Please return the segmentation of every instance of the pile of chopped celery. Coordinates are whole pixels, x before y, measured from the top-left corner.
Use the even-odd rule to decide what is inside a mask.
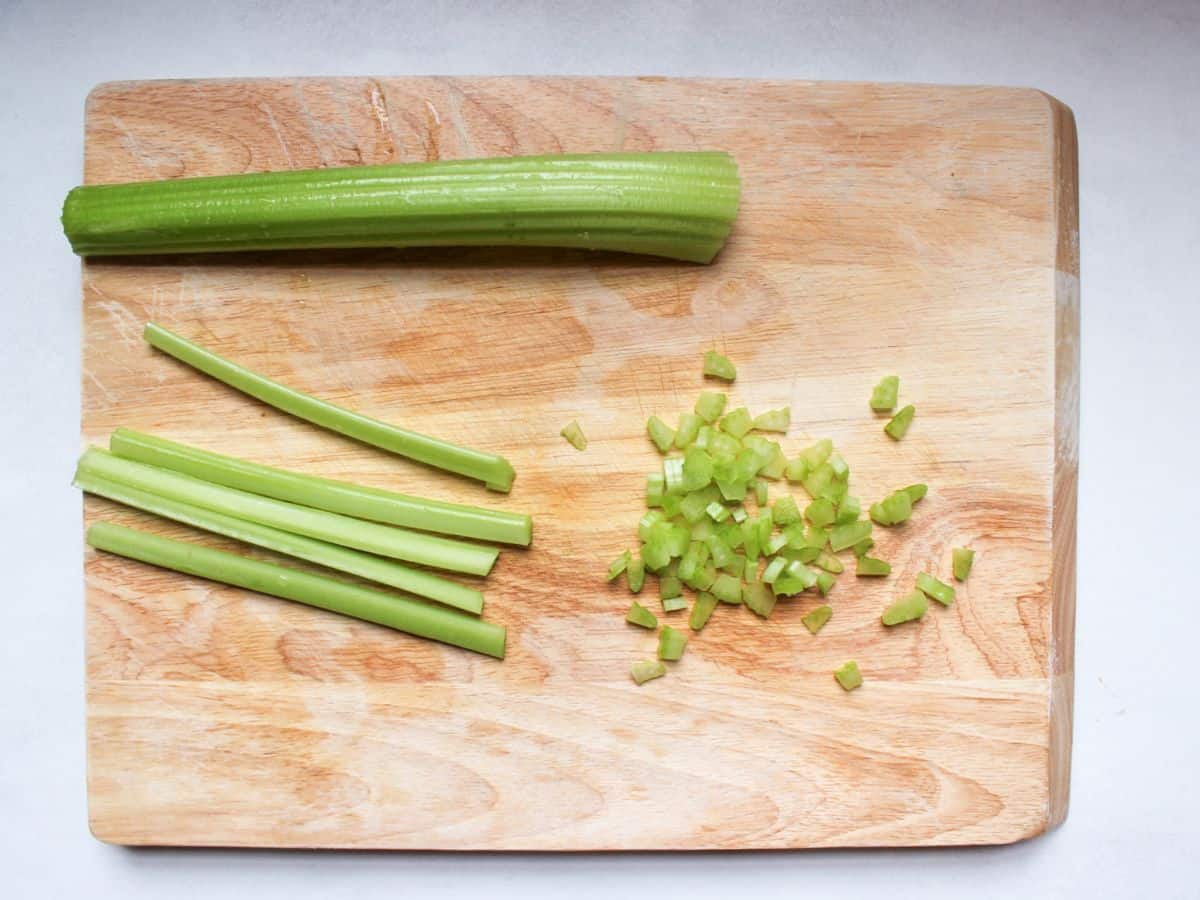
[[[608,568],[610,583],[624,574],[631,593],[642,593],[648,572],[656,577],[662,613],[668,615],[690,609],[684,589],[695,592],[687,623],[692,632],[702,632],[720,606],[744,606],[761,619],[769,618],[779,602],[801,602],[808,597],[821,599],[800,621],[814,636],[832,619],[833,607],[823,602],[852,562],[857,577],[888,577],[893,569],[887,561],[871,556],[874,526],[896,527],[909,520],[929,489],[924,483],[905,486],[866,506],[852,491],[850,465],[828,438],[789,453],[772,435],[786,435],[792,420],[790,408],[753,412],[718,391],[701,391],[692,410],[681,413],[673,426],[657,414],[648,417],[647,438],[662,457],[661,468],[646,476],[645,511],[637,524],[638,548],[624,551]],[[912,593],[890,605],[881,618],[889,626],[921,618],[931,597],[946,607],[954,601],[954,588],[922,572]],[[684,633],[664,624],[660,634],[658,660],[635,662],[630,673],[638,684],[667,674],[663,663],[680,660],[686,645]],[[889,375],[874,389],[869,406],[876,412],[892,412],[899,394],[899,377]],[[703,376],[734,382],[737,369],[727,358],[711,351],[703,358]],[[650,631],[659,628],[659,619],[643,603],[633,602],[625,621]],[[848,692],[863,683],[857,664],[852,660],[834,674]],[[884,429],[890,438],[900,440],[912,419],[912,407],[906,407]],[[954,552],[954,572],[964,580],[974,553],[962,547]]]

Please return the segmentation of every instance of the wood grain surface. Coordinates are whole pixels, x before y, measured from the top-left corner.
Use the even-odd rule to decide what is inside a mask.
[[[534,513],[534,548],[504,553],[487,585],[486,615],[510,628],[505,662],[89,551],[86,563],[89,824],[99,839],[127,844],[548,850],[752,848],[999,843],[1037,835],[1066,815],[1070,765],[1078,378],[1078,253],[1075,132],[1070,111],[1036,90],[664,79],[407,78],[120,83],[97,87],[86,105],[87,183],[337,165],[565,151],[727,149],[739,160],[744,203],[730,244],[711,267],[570,251],[370,251],[96,261],[83,264],[84,442],[101,443],[121,424],[264,462],[405,491]],[[868,501],[912,481],[932,485],[912,522],[877,538],[893,577],[838,581],[832,622],[814,639],[799,622],[816,600],[783,601],[769,622],[724,606],[667,677],[638,688],[627,676],[631,660],[653,656],[655,636],[623,624],[629,593],[602,580],[608,560],[633,543],[645,477],[660,461],[642,432],[650,412],[672,421],[701,391],[700,355],[715,345],[739,364],[734,396],[755,410],[792,405],[788,451],[831,436],[852,466],[854,492]],[[519,471],[512,495],[504,498],[280,415],[148,349],[139,336],[150,318],[283,382],[387,420],[506,454]],[[977,567],[952,609],[933,608],[921,623],[884,630],[878,614],[923,569],[948,578],[952,547],[976,547]],[[876,379],[894,371],[919,415],[903,443],[890,442],[865,402]],[[182,536],[185,530],[89,497],[84,513]],[[866,685],[845,695],[830,673],[850,657],[859,661]],[[579,454],[557,432],[576,417],[592,443]]]

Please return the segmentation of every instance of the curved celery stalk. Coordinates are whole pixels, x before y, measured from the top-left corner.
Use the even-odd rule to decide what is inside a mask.
[[[466,245],[576,247],[657,255],[708,263],[723,245],[737,211],[740,189],[736,163],[722,152],[660,152],[536,156],[465,160],[245,174],[75,188],[68,195],[62,213],[63,228],[76,254],[99,255],[344,247],[458,246]]]
[[[343,408],[288,387],[230,361],[154,323],[147,323],[143,335],[145,340],[158,349],[237,390],[296,417],[363,442],[431,466],[484,482],[488,488],[503,492],[509,491],[515,476],[513,468],[503,457],[464,447],[401,428]]]
[[[505,628],[459,612],[306,572],[144,532],[105,522],[93,524],[87,531],[87,543],[98,549],[165,568],[313,606],[496,657],[504,658],[506,634]]]
[[[97,476],[122,485],[293,533],[351,548],[446,570],[484,576],[490,571],[498,555],[497,549],[364,521],[263,497],[210,483],[171,471],[119,458],[97,448],[91,448],[80,458],[75,479]]]
[[[96,475],[79,472],[74,483],[82,490],[195,527],[386,585],[478,615],[483,610],[483,596],[480,591],[421,570],[413,569],[390,560],[241,519],[129,487]]]
[[[203,480],[261,495],[341,514],[402,527],[494,542],[527,546],[531,543],[532,519],[527,515],[456,504],[411,496],[343,481],[333,480],[254,463],[119,427],[110,437],[110,450],[114,455],[146,464],[169,469]]]

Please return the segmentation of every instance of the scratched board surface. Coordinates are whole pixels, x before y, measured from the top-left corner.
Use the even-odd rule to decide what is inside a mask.
[[[86,560],[88,780],[91,829],[103,840],[132,844],[554,850],[739,848],[996,843],[1038,834],[1065,816],[1069,775],[1073,644],[1078,300],[1074,130],[1070,112],[1038,91],[850,84],[645,79],[405,78],[122,83],[100,86],[86,105],[87,183],[492,155],[615,150],[728,149],[745,182],[742,210],[729,246],[710,267],[572,251],[437,250],[267,254],[98,261],[83,264],[83,436],[98,444],[121,424],[271,464],[398,490],[534,513],[534,548],[504,553],[487,585],[486,615],[510,629],[503,663],[318,611],[87,551]],[[754,410],[792,406],[788,453],[828,435],[851,463],[854,493],[869,501],[912,481],[932,485],[911,524],[879,535],[877,553],[895,567],[890,579],[842,577],[830,597],[835,616],[815,639],[799,622],[817,599],[782,601],[769,621],[723,606],[666,677],[638,689],[627,676],[631,661],[654,656],[655,636],[622,623],[630,595],[602,578],[609,560],[634,542],[646,474],[660,464],[642,429],[651,412],[673,421],[701,391],[701,352],[715,345],[738,363],[734,398]],[[394,422],[507,455],[519,476],[507,498],[277,414],[145,347],[138,335],[151,318],[284,383]],[[976,547],[977,568],[955,604],[899,629],[883,629],[878,614],[923,569],[947,578],[952,547]],[[919,415],[903,443],[889,442],[865,402],[876,379],[894,371]],[[89,497],[85,520],[112,519],[222,547],[230,545]],[[854,657],[867,683],[844,695],[830,672]],[[557,435],[574,418],[592,441],[580,454]]]

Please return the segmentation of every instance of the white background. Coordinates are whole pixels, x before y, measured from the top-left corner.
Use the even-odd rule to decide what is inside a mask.
[[[370,4],[353,0],[250,2],[0,0],[0,456],[0,891],[6,897],[153,897],[354,898],[440,895],[503,897],[838,897],[1200,897],[1198,756],[1196,549],[1200,314],[1200,2],[852,3],[655,2]],[[1011,847],[946,851],[584,856],[376,854],[129,850],[102,845],[89,836],[85,821],[79,499],[68,483],[78,446],[79,270],[57,226],[60,199],[80,179],[83,99],[91,86],[104,80],[194,76],[513,73],[706,75],[1029,85],[1047,90],[1075,109],[1079,128],[1082,238],[1082,425],[1075,748],[1071,813],[1057,833]]]

